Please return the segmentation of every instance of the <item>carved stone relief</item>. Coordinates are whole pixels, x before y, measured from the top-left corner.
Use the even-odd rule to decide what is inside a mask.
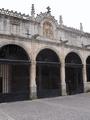
[[[52,27],[51,23],[47,22],[44,22],[43,27],[43,36],[49,38],[49,39],[53,39],[53,25]]]

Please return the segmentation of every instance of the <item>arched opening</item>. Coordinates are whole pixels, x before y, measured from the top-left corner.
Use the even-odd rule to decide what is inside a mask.
[[[66,86],[67,94],[72,95],[73,94],[82,93],[83,91],[83,85],[82,70],[82,66],[83,68],[82,62],[80,58],[76,53],[72,52],[68,54],[65,59],[65,76]]]
[[[53,51],[49,49],[43,49],[43,50],[38,53],[40,54],[38,54],[36,59],[37,63],[36,68],[36,78],[37,90],[37,94],[38,98],[43,97],[50,97],[57,96],[61,95],[61,87],[60,72],[60,62],[58,57],[56,53]]]
[[[86,68],[87,78],[87,82],[90,82],[90,57],[89,55],[86,61]]]
[[[29,99],[29,78],[30,62],[29,58],[25,50],[22,48],[16,45],[8,44],[10,45],[6,45],[0,48],[0,93],[1,97],[0,98],[1,102],[8,101],[13,101],[20,100]]]

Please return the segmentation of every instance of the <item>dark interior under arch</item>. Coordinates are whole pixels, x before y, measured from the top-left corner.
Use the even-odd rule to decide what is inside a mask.
[[[87,82],[90,82],[90,57],[89,55],[86,61],[86,70],[87,78]]]
[[[66,86],[67,94],[70,95],[80,93],[82,93],[84,89],[83,84],[82,69],[83,66],[80,58],[76,53],[72,52],[73,53],[70,53],[66,56],[65,61],[65,76]]]
[[[1,73],[0,71],[1,76],[0,78],[2,82],[0,82],[0,83],[4,83],[0,85],[0,92],[1,98],[0,100],[4,102],[9,101],[13,101],[20,100],[29,99],[29,94],[30,96],[29,91],[30,93],[29,86],[29,77],[30,71],[29,73],[30,69],[30,61],[28,56],[26,52],[23,48],[19,47],[20,46],[9,44],[11,45],[2,46],[4,47],[0,48],[0,65]],[[4,80],[5,82],[5,83],[3,82]],[[5,86],[5,88],[2,87]],[[2,89],[7,89],[5,90]],[[3,85],[4,84],[6,85]]]
[[[36,78],[37,90],[37,94],[38,98],[45,97],[50,97],[57,96],[61,95],[61,87],[60,72],[60,62],[58,57],[56,53],[49,49],[45,49],[41,51],[40,52],[37,56],[36,61],[37,61],[36,70]]]

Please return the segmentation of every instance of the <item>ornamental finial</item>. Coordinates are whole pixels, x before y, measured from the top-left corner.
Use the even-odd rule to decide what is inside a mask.
[[[83,31],[83,26],[81,22],[80,25],[80,31]]]
[[[31,11],[31,16],[34,17],[35,13],[34,4],[32,4]]]
[[[59,20],[60,25],[63,25],[63,19],[61,14]]]
[[[45,9],[47,9],[47,13],[51,13],[51,8],[49,6]]]

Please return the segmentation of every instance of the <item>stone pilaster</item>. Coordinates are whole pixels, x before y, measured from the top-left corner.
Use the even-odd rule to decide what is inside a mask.
[[[67,95],[66,91],[66,87],[65,76],[65,66],[64,62],[62,63],[61,64],[61,81],[62,91],[62,95]]]
[[[36,85],[36,62],[35,61],[31,61],[30,74],[30,98],[33,99],[37,98],[37,94]]]

